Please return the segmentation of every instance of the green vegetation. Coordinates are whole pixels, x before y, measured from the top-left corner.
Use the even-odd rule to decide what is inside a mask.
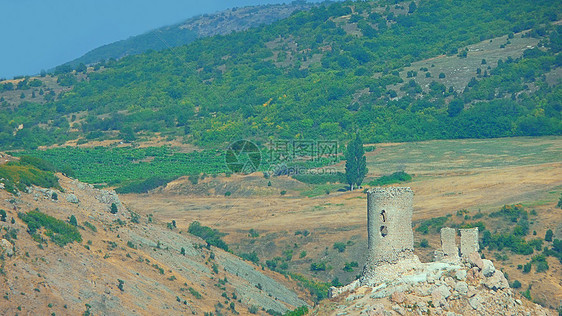
[[[54,243],[62,247],[69,243],[82,241],[82,237],[77,228],[77,227],[43,213],[37,209],[26,213],[18,213],[18,217],[27,224],[29,234],[33,236],[43,227],[45,228],[45,235],[51,238]]]
[[[227,235],[222,233],[215,229],[205,226],[201,225],[198,221],[194,221],[189,225],[188,232],[191,234],[199,237],[206,241],[208,245],[211,245],[222,249],[228,251],[228,246],[221,238]]]
[[[258,264],[259,262],[259,258],[256,252],[254,251],[251,253],[243,253],[239,254],[239,258],[240,257],[243,259],[253,262],[254,264]]]
[[[352,269],[358,267],[358,263],[354,261],[352,262],[346,262],[343,267],[342,270],[346,272],[351,272],[355,271]]]
[[[553,232],[550,228],[545,234],[545,236],[544,240],[548,242],[551,242],[553,239]]]
[[[461,2],[421,1],[412,13],[385,10],[385,2],[340,2],[321,5],[305,12],[299,12],[273,24],[227,35],[200,39],[188,45],[158,52],[150,52],[104,63],[104,71],[87,73],[88,78],[44,105],[24,101],[18,107],[10,107],[4,100],[0,114],[0,142],[3,148],[30,148],[79,138],[100,139],[113,138],[142,140],[152,136],[177,137],[208,148],[241,138],[324,139],[349,140],[356,131],[368,142],[463,138],[480,138],[531,135],[556,135],[562,132],[559,102],[561,91],[560,85],[549,85],[545,75],[562,63],[559,55],[561,26],[552,25],[562,8],[560,2],[520,0],[499,3],[489,0],[470,0]],[[540,39],[540,48],[526,50],[522,57],[487,62],[486,76],[477,77],[463,90],[446,89],[448,76],[430,85],[430,92],[424,92],[414,79],[405,83],[399,75],[401,70],[415,62],[444,54],[465,56],[467,45],[521,31],[524,35]],[[61,83],[73,83],[74,74],[62,69],[57,75]],[[87,115],[75,122],[68,119],[80,112]],[[14,133],[21,123],[25,128]],[[4,83],[1,90],[10,88]]]
[[[316,263],[311,263],[310,268],[310,270],[314,272],[319,271],[325,271],[326,269],[326,263],[324,262],[320,262]]]
[[[87,221],[85,221],[84,224],[84,226],[88,228],[94,232],[97,232],[97,228],[92,224]]]
[[[399,172],[395,172],[390,175],[382,176],[377,179],[372,181],[368,183],[368,185],[373,186],[381,186],[398,183],[410,181],[413,177],[407,173],[403,171],[397,171]]]
[[[305,174],[293,175],[292,178],[304,183],[311,184],[315,184],[338,183],[345,183],[345,175],[340,172],[336,173],[312,174]]]
[[[126,147],[122,148],[106,148],[102,147],[86,148],[67,147],[47,150],[37,150],[27,151],[26,154],[51,162],[57,169],[61,170],[65,167],[72,170],[75,177],[85,182],[92,183],[106,183],[110,185],[121,185],[120,193],[139,193],[144,192],[180,176],[185,175],[204,172],[210,174],[220,173],[225,171],[223,152],[219,150],[185,153],[181,153],[171,147],[159,147],[137,148]],[[20,153],[12,153],[16,156]]]
[[[299,282],[299,284],[308,290],[314,298],[314,302],[318,302],[323,299],[328,297],[328,290],[332,283],[324,282],[320,282],[309,279],[304,276],[300,274],[294,273],[289,273],[291,278]]]
[[[427,235],[430,231],[432,232],[439,233],[444,224],[446,223],[449,218],[450,217],[444,216],[442,217],[438,217],[427,220],[424,221],[419,224],[419,226],[415,228],[416,231],[421,233],[425,235],[426,233]]]
[[[340,242],[336,242],[335,244],[334,242],[333,248],[337,250],[341,253],[343,253],[345,251],[346,247],[346,243]]]
[[[307,315],[309,310],[308,309],[306,306],[301,306],[301,307],[294,309],[296,310],[286,312],[284,315],[285,316],[302,316]]]
[[[69,223],[74,226],[77,226],[78,225],[76,217],[73,215],[71,215],[69,219]]]
[[[0,165],[0,181],[4,184],[6,191],[16,194],[18,190],[23,192],[29,186],[34,185],[46,188],[53,188],[62,190],[59,184],[58,179],[51,170],[46,170],[42,169],[35,165],[25,162],[12,161],[5,164]]]
[[[201,299],[202,297],[202,295],[197,291],[193,288],[191,287],[189,287],[188,290],[192,296],[196,298],[197,299]]]
[[[345,175],[346,181],[349,185],[352,192],[355,187],[360,187],[363,180],[368,172],[366,164],[366,159],[362,141],[359,135],[357,133],[354,138],[350,142],[347,147],[345,155],[346,162],[345,167]]]
[[[123,292],[124,292],[124,281],[120,279],[118,279],[118,289]]]

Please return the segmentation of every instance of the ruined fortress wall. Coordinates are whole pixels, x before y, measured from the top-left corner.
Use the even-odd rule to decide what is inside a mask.
[[[460,229],[461,239],[460,243],[461,249],[461,256],[466,257],[474,252],[478,252],[479,248],[478,237],[478,229],[476,226],[475,228],[465,229]]]
[[[442,249],[444,256],[451,257],[458,257],[459,253],[459,251],[456,242],[456,229],[447,227],[443,227],[441,230],[441,239]]]
[[[368,265],[376,265],[380,263],[395,262],[406,254],[410,254],[414,251],[414,246],[412,226],[411,222],[413,210],[413,191],[407,187],[390,187],[386,188],[376,188],[368,191]]]

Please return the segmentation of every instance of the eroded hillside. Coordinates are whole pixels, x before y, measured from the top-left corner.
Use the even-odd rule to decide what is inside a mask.
[[[1,314],[81,314],[86,311],[96,314],[202,314],[206,312],[247,314],[251,311],[259,313],[269,310],[279,312],[310,304],[307,294],[298,289],[296,282],[276,273],[264,270],[227,252],[207,244],[201,239],[171,226],[129,211],[114,192],[95,189],[91,186],[59,175],[62,190],[46,189],[34,186],[15,195],[0,189],[0,208],[6,211],[5,221],[0,221],[2,232],[2,268],[0,278],[2,293],[0,308]],[[75,230],[79,233],[80,240],[66,243]]]

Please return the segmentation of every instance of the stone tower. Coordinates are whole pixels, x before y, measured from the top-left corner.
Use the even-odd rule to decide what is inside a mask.
[[[386,188],[375,188],[369,191],[367,196],[368,206],[368,253],[367,266],[375,266],[386,263],[394,263],[412,254],[414,249],[413,233],[411,220],[413,211],[413,191],[408,187],[388,187]]]

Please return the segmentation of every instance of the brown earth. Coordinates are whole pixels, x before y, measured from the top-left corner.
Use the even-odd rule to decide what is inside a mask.
[[[268,270],[264,270],[216,247],[207,248],[204,241],[177,228],[169,229],[165,223],[142,216],[134,220],[134,214],[112,194],[59,175],[64,192],[35,188],[15,196],[0,189],[0,209],[7,210],[7,222],[0,222],[1,238],[9,239],[14,246],[12,256],[0,246],[0,315],[80,315],[88,310],[95,315],[176,315],[214,313],[231,314],[235,311],[246,316],[253,305],[259,314],[266,314],[262,310],[272,309],[281,312],[311,303],[310,297],[290,278]],[[45,242],[39,242],[26,232],[28,226],[18,217],[17,212],[26,213],[37,208],[44,213],[65,221],[74,214],[83,240],[60,247],[53,243],[41,228],[38,235]],[[111,203],[117,203],[119,211],[114,215],[109,212]],[[7,232],[14,230],[16,237],[8,237]],[[57,199],[52,198],[52,192],[58,193]],[[94,226],[95,230],[88,227],[86,221]],[[181,248],[185,250],[185,255],[181,255]]]
[[[361,189],[351,192],[333,192],[329,194],[310,198],[300,195],[308,186],[286,177],[265,178],[260,174],[207,179],[195,187],[182,177],[164,189],[147,194],[121,196],[131,209],[142,214],[153,214],[158,221],[167,222],[175,220],[180,228],[185,229],[195,220],[229,234],[224,238],[236,252],[256,252],[262,263],[277,256],[283,256],[284,251],[293,250],[294,254],[289,262],[291,270],[329,281],[337,277],[344,283],[352,280],[361,269],[345,274],[341,269],[345,262],[358,261],[360,269],[364,261],[363,255],[366,248],[366,198]],[[505,204],[523,203],[527,210],[535,209],[538,216],[530,216],[530,231],[536,231],[538,235],[527,238],[543,237],[547,229],[552,229],[558,238],[562,237],[562,213],[556,206],[562,187],[562,160],[554,158],[551,162],[521,165],[509,157],[505,157],[505,164],[492,167],[451,168],[452,162],[432,165],[424,164],[408,164],[408,169],[415,174],[414,180],[407,184],[415,191],[413,220],[415,224],[431,218],[453,214],[449,223],[462,224],[463,218],[455,216],[456,210],[467,209],[472,217],[480,211],[485,214],[497,210]],[[507,272],[511,281],[518,280],[522,283],[522,291],[532,284],[532,297],[545,304],[562,300],[562,287],[559,276],[562,266],[553,258],[547,259],[551,269],[544,273],[523,274],[516,266],[528,262],[530,257],[514,255],[508,252],[509,260],[497,262],[497,266]],[[430,248],[417,248],[418,255],[425,261],[431,260],[431,250],[440,247],[437,232],[422,236],[416,232],[415,238],[418,243],[423,237],[429,240]],[[325,261],[330,267],[324,272],[310,272],[310,263]],[[399,144],[381,144],[367,156],[376,156]],[[348,243],[344,253],[340,253],[331,246],[336,242]],[[256,238],[248,237],[249,229],[257,230],[260,236]],[[374,168],[371,176],[380,175],[380,170]],[[233,195],[225,197],[224,192],[230,189]],[[308,237],[299,233],[306,230],[311,233]],[[288,190],[285,196],[278,195],[281,190]],[[219,193],[208,188],[223,188]],[[493,258],[493,254],[485,250],[484,254]],[[301,251],[306,251],[306,256],[298,257]],[[559,139],[554,139],[554,145],[559,146]],[[271,187],[265,186],[269,180],[273,183]],[[487,228],[495,232],[493,226]]]

